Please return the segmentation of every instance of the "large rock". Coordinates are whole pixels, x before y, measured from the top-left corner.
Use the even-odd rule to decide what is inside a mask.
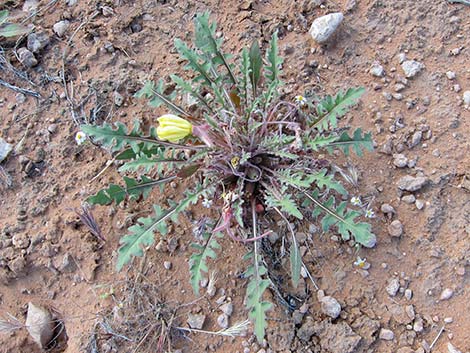
[[[421,63],[417,61],[413,60],[405,60],[401,65],[402,68],[405,74],[406,78],[412,78],[416,76],[424,67],[425,66]]]
[[[361,341],[361,337],[353,331],[347,323],[343,322],[336,324],[332,324],[329,319],[315,324],[314,330],[315,335],[319,337],[321,349],[322,352],[339,353],[351,353],[355,352]]]
[[[407,175],[403,177],[399,180],[397,185],[400,190],[413,192],[419,190],[428,183],[428,179],[424,177],[420,176],[421,177],[415,177]]]
[[[344,17],[342,13],[338,12],[339,13],[334,13],[323,16],[318,18],[314,20],[309,31],[309,32],[314,40],[319,43],[323,43],[327,41],[336,30],[341,23]]]
[[[28,308],[26,320],[26,326],[27,330],[33,339],[41,348],[45,348],[49,343],[53,337],[55,324],[52,316],[48,310],[40,306],[37,306],[30,302],[28,305]]]

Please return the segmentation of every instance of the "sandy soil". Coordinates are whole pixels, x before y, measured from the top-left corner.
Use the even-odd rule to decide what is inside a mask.
[[[358,0],[328,1],[318,7],[315,1],[175,1],[171,0],[111,1],[37,1],[37,13],[26,20],[38,32],[46,32],[51,42],[36,54],[38,64],[30,69],[20,63],[14,53],[27,42],[0,40],[4,55],[16,69],[28,74],[29,81],[15,75],[10,67],[0,65],[0,78],[16,86],[40,92],[40,100],[0,86],[0,136],[15,146],[15,151],[1,164],[0,207],[0,316],[11,314],[24,323],[28,302],[40,303],[54,310],[64,323],[68,339],[50,348],[56,352],[157,352],[161,333],[154,330],[152,317],[184,328],[189,313],[206,315],[204,330],[218,330],[219,303],[232,301],[234,309],[230,324],[247,318],[243,302],[245,287],[238,258],[244,247],[224,238],[220,255],[210,268],[217,269],[216,295],[195,297],[189,284],[188,261],[190,250],[192,222],[201,212],[196,208],[172,230],[167,241],[147,250],[144,260],[135,260],[133,268],[116,274],[114,269],[118,242],[130,224],[150,211],[152,203],[184,190],[184,185],[151,196],[147,201],[114,208],[96,207],[92,210],[106,239],[104,243],[93,237],[79,221],[73,209],[79,207],[85,198],[109,183],[121,181],[114,167],[97,176],[111,158],[108,152],[90,145],[78,147],[73,138],[81,121],[120,121],[130,124],[137,118],[150,125],[162,111],[152,109],[132,97],[144,81],[182,72],[172,43],[175,36],[190,41],[192,34],[192,19],[197,12],[210,10],[225,39],[225,51],[234,52],[258,38],[264,45],[274,30],[279,29],[281,54],[285,57],[284,67],[285,95],[288,99],[306,90],[322,95],[353,86],[365,86],[367,94],[341,124],[372,130],[377,149],[362,159],[337,159],[340,166],[352,162],[360,172],[359,186],[349,191],[370,201],[376,215],[372,222],[379,244],[373,249],[356,251],[347,243],[339,242],[335,234],[322,234],[307,225],[300,226],[299,237],[306,253],[304,259],[318,287],[341,302],[342,316],[332,322],[322,313],[312,281],[306,280],[296,289],[290,287],[286,274],[280,275],[284,298],[294,298],[297,309],[289,312],[273,292],[268,294],[275,303],[265,343],[259,345],[250,334],[239,339],[174,330],[161,352],[184,352],[428,352],[433,341],[432,352],[448,352],[448,342],[462,352],[470,352],[470,159],[469,155],[470,113],[463,103],[462,93],[470,89],[470,72],[468,46],[470,27],[470,6],[445,0],[427,1]],[[346,17],[329,43],[321,47],[312,40],[307,29],[316,17],[341,10]],[[23,328],[10,333],[0,333],[0,352],[41,352]],[[403,192],[398,187],[399,181],[406,175],[426,177],[426,184],[415,192]],[[417,76],[406,79],[400,63],[400,53],[425,65]],[[17,21],[29,17],[22,0],[3,3]],[[396,219],[404,225],[401,237],[389,236],[389,224]],[[67,19],[70,24],[61,38],[52,30],[55,23]],[[357,256],[366,257],[371,266],[368,271],[353,266]],[[375,62],[385,70],[383,78],[372,75],[370,71]],[[381,329],[392,330],[393,340],[382,339]],[[384,203],[393,207],[393,214],[380,212]],[[397,295],[389,295],[391,281],[399,287]],[[138,314],[147,310],[154,316],[133,320]],[[171,261],[171,270],[164,269],[164,261]],[[405,157],[408,161],[404,167],[397,167]]]

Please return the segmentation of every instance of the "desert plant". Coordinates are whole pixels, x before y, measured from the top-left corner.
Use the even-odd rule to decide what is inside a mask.
[[[302,262],[292,223],[306,219],[313,221],[322,215],[320,222],[325,233],[335,227],[344,240],[352,240],[365,247],[374,247],[376,240],[369,224],[360,220],[364,213],[348,208],[348,201],[337,202],[335,194],[345,197],[347,192],[330,168],[331,164],[321,153],[334,159],[333,150],[339,150],[348,156],[351,150],[361,157],[364,149],[372,150],[371,136],[358,129],[351,134],[338,128],[338,121],[358,100],[365,90],[361,88],[351,89],[323,99],[298,97],[292,102],[280,99],[282,58],[278,54],[277,32],[272,35],[264,60],[258,42],[254,42],[250,49],[243,49],[237,61],[221,51],[222,39],[216,36],[216,23],[210,23],[208,13],[196,15],[194,48],[179,39],[175,39],[175,46],[193,79],[188,81],[177,75],[170,75],[177,89],[172,92],[162,81],[148,82],[134,96],[147,99],[151,107],[167,106],[172,112],[158,118],[158,127],[152,126],[147,134],[143,132],[138,121],[129,131],[123,123],[105,124],[101,126],[82,125],[82,131],[116,155],[114,159],[126,161],[118,171],[137,173],[138,178],[124,177],[124,185],[112,184],[87,199],[88,203],[103,205],[147,198],[153,187],[184,180],[195,185],[167,204],[155,204],[152,216],[139,219],[121,239],[116,269],[120,270],[135,256],[143,256],[143,247],[154,243],[154,233],[166,236],[168,221],[177,222],[179,214],[191,205],[200,202],[207,207],[213,206],[214,219],[203,218],[194,230],[198,240],[193,246],[195,251],[190,260],[190,282],[197,295],[201,278],[208,272],[207,259],[216,258],[219,247],[218,238],[225,234],[247,246],[247,253],[244,259],[249,262],[245,274],[248,281],[246,302],[257,339],[263,339],[266,326],[266,313],[272,304],[263,299],[263,293],[271,284],[260,243],[270,232],[264,221],[269,213],[286,222],[290,231],[289,240],[290,266],[293,284],[297,285],[301,272]],[[197,102],[184,109],[178,104],[176,92]],[[159,177],[150,179],[150,170]]]
[[[8,10],[1,10],[0,13],[0,38],[3,37],[13,37],[28,33],[29,29],[27,27],[14,23],[8,22],[9,12]]]

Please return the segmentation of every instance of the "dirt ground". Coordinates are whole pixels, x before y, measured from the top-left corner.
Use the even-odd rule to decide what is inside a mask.
[[[261,352],[320,352],[341,353],[364,352],[470,352],[470,112],[463,102],[463,92],[470,90],[470,6],[443,0],[357,0],[319,1],[269,1],[83,0],[53,1],[16,0],[0,3],[0,9],[8,7],[14,19],[34,26],[34,32],[45,32],[50,42],[36,54],[37,65],[27,68],[15,55],[27,42],[1,40],[3,54],[19,72],[27,72],[28,80],[15,74],[10,66],[0,63],[0,80],[41,93],[39,100],[0,85],[0,136],[16,148],[0,166],[0,316],[12,315],[24,322],[29,301],[53,309],[64,322],[67,338],[50,347],[52,352]],[[187,327],[188,314],[205,314],[204,330],[217,331],[221,303],[233,303],[230,325],[248,317],[243,302],[245,287],[238,256],[244,247],[224,238],[218,259],[209,266],[217,270],[216,295],[194,296],[189,283],[188,263],[193,222],[201,213],[196,206],[173,228],[166,242],[159,241],[122,273],[115,273],[117,243],[131,223],[150,212],[152,203],[184,190],[184,185],[151,196],[147,201],[122,207],[94,207],[92,211],[107,241],[96,240],[79,221],[74,210],[90,195],[111,182],[121,182],[115,167],[104,170],[111,154],[92,145],[78,146],[74,140],[78,122],[121,121],[130,125],[136,118],[151,124],[163,110],[154,110],[132,97],[144,81],[183,72],[172,44],[176,36],[190,42],[194,14],[209,9],[225,40],[225,51],[234,53],[258,38],[264,48],[273,31],[279,30],[281,54],[284,58],[284,94],[287,100],[307,90],[320,95],[358,85],[368,89],[359,106],[346,116],[342,124],[373,132],[376,151],[350,161],[340,157],[338,164],[354,163],[360,173],[359,184],[349,192],[371,202],[376,217],[371,221],[378,240],[376,248],[356,250],[333,234],[322,234],[312,226],[300,225],[298,231],[308,267],[318,288],[341,302],[341,317],[332,321],[322,312],[313,281],[307,279],[295,290],[284,277],[285,298],[292,297],[297,309],[288,311],[272,291],[268,295],[276,305],[270,313],[266,341],[259,345],[251,335],[234,338],[172,329],[171,344],[161,341],[161,321],[175,327]],[[315,17],[338,11],[344,12],[344,22],[326,45],[319,46],[307,32]],[[0,352],[42,352],[23,328],[9,333],[0,333]],[[419,74],[407,79],[401,64],[404,58],[424,64]],[[400,190],[405,176],[422,177],[423,184],[412,192]],[[353,265],[359,255],[371,264],[368,271]],[[63,20],[70,21],[61,37],[52,27]],[[403,227],[402,235],[391,236],[399,227]]]

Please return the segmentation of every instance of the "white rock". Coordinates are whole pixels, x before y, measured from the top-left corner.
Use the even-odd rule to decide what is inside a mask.
[[[448,71],[447,70],[446,75],[449,80],[453,80],[457,77],[456,76],[455,72],[451,71]]]
[[[470,91],[465,91],[463,94],[463,101],[466,106],[470,106]]]
[[[327,41],[336,30],[343,20],[344,17],[342,13],[338,12],[339,13],[334,13],[323,16],[318,18],[314,20],[309,31],[309,32],[314,40],[319,43],[323,43]]]
[[[407,166],[408,162],[408,158],[403,154],[395,154],[393,155],[394,159],[393,164],[398,168],[403,168]]]
[[[453,297],[454,291],[452,289],[448,288],[447,288],[443,290],[440,296],[440,300],[448,300]]]
[[[379,62],[374,62],[371,67],[369,71],[369,73],[376,77],[384,77],[385,75],[385,71],[382,65],[381,66]]]
[[[338,301],[334,298],[330,296],[326,296],[321,299],[321,308],[324,314],[325,314],[334,319],[336,319],[340,314],[341,310],[341,306]]]
[[[382,328],[380,331],[379,336],[380,339],[390,341],[394,339],[394,334],[392,330]]]
[[[400,285],[398,278],[392,278],[386,288],[387,293],[392,297],[396,296],[397,293],[399,289]]]
[[[398,53],[398,58],[399,64],[402,64],[406,59],[406,54],[404,53],[400,53],[399,55]]]
[[[23,5],[22,10],[25,12],[29,13],[37,10],[39,3],[37,0],[26,0]]]
[[[4,139],[0,137],[0,162],[1,162],[6,158],[13,148],[13,146],[5,141]]]
[[[53,29],[54,32],[60,37],[62,37],[65,33],[70,25],[70,22],[67,20],[62,20],[64,21],[60,21],[54,24]]]
[[[44,308],[40,306],[37,306],[30,302],[28,305],[28,310],[25,324],[28,332],[33,339],[41,348],[45,348],[53,337],[55,324],[52,316],[49,311]]]
[[[406,77],[409,78],[415,77],[424,67],[425,66],[421,63],[417,61],[413,60],[405,60],[401,65]]]

